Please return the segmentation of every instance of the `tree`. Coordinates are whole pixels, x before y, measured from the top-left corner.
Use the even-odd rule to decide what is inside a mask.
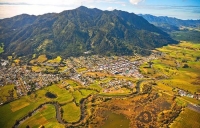
[[[189,68],[188,64],[184,64],[183,68]]]
[[[31,91],[29,91],[28,90],[27,95],[30,95],[31,93]]]
[[[149,68],[152,68],[152,65],[155,64],[151,61],[147,62],[149,64]]]
[[[199,55],[197,58],[196,56],[196,61],[199,61],[200,59]]]

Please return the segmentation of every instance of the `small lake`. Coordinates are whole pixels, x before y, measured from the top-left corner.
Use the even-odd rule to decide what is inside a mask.
[[[108,111],[106,112],[108,117],[106,121],[105,120],[105,124],[100,128],[129,128],[130,119],[129,121],[125,116],[121,114],[116,114]]]

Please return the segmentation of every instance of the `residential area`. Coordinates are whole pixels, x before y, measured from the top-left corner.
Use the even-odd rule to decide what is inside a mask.
[[[122,56],[114,57],[116,56],[108,57],[104,57],[96,55],[90,56],[82,56],[77,58],[71,57],[67,59],[63,59],[62,62],[56,63],[50,63],[46,61],[41,63],[38,62],[33,65],[18,65],[12,66],[12,62],[8,60],[0,59],[0,86],[13,85],[17,93],[17,97],[30,94],[30,93],[42,88],[59,82],[65,79],[70,79],[75,81],[84,86],[88,86],[94,83],[98,84],[103,88],[105,92],[109,92],[110,87],[116,90],[120,89],[124,86],[128,87],[135,87],[135,83],[133,81],[122,79],[113,78],[107,80],[107,76],[121,76],[127,78],[142,79],[145,77],[140,73],[139,66],[145,62],[149,62],[154,59],[157,59],[157,57],[162,56],[160,53],[154,53],[147,57],[139,57],[135,58],[128,56]],[[178,90],[180,96],[197,97],[199,100],[199,95],[193,95],[188,93],[183,90]],[[54,72],[47,72],[46,67],[57,70]],[[42,69],[41,71],[37,71],[33,70],[34,65]],[[100,76],[96,74],[105,74]]]
[[[96,78],[91,76],[86,73],[91,72],[89,73],[98,72],[104,72],[105,74],[116,75],[120,75],[129,77],[133,77],[137,79],[143,78],[143,75],[139,71],[138,66],[143,63],[144,60],[138,60],[130,61],[128,57],[116,57],[118,58],[110,57],[101,57],[94,55],[95,56],[90,56],[75,58],[71,57],[67,59],[63,60],[63,65],[62,63],[63,70],[60,70],[56,73],[46,72],[42,71],[38,72],[32,70],[32,66],[46,66],[50,67],[55,68],[60,66],[60,64],[43,62],[44,63],[36,63],[33,65],[18,65],[12,66],[12,62],[7,60],[1,59],[0,62],[0,86],[13,85],[17,93],[18,97],[29,94],[34,91],[53,84],[58,82],[64,79],[69,78],[79,83],[84,86],[87,86],[95,82]],[[133,85],[132,81],[128,81],[117,79],[102,83],[99,85],[107,88],[112,87],[116,87],[114,88],[119,89],[125,84],[129,86]],[[98,79],[102,80],[106,77],[101,77]]]

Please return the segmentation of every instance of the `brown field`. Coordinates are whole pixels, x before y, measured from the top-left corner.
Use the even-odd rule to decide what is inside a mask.
[[[169,95],[168,97],[158,96],[158,94],[154,92],[150,93],[152,94],[146,95],[141,95],[131,98],[124,98],[126,99],[120,98],[114,98],[105,102],[99,103],[98,97],[97,100],[96,98],[98,104],[93,111],[93,113],[91,119],[92,119],[90,123],[89,124],[90,127],[98,127],[103,126],[106,122],[108,118],[107,116],[108,116],[105,112],[105,111],[109,111],[116,114],[116,118],[118,118],[117,114],[118,115],[122,115],[126,117],[130,122],[128,127],[158,127],[166,125],[162,122],[159,122],[158,124],[157,117],[161,112],[166,111],[166,110],[171,111],[172,107],[175,103]],[[176,111],[180,111],[178,107]],[[166,114],[165,113],[166,118],[169,116]],[[115,119],[115,116],[112,118]],[[116,122],[111,122],[114,123]]]

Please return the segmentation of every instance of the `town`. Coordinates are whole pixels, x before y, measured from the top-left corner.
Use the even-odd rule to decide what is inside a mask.
[[[73,57],[70,57],[59,62],[54,62],[52,63],[48,61],[40,62],[35,62],[31,64],[29,63],[25,65],[20,65],[20,64],[13,66],[12,61],[1,59],[0,68],[0,86],[13,85],[17,93],[18,98],[22,96],[31,94],[31,93],[44,87],[49,86],[53,84],[58,83],[63,80],[68,79],[74,80],[84,86],[87,86],[93,83],[95,83],[97,78],[101,81],[105,81],[107,76],[107,75],[114,76],[119,75],[117,76],[129,77],[134,78],[139,80],[145,77],[140,73],[139,66],[146,62],[152,62],[150,61],[158,58],[163,55],[159,52],[150,54],[150,56],[146,57],[139,57],[135,56],[134,58],[130,56],[120,56],[104,57],[96,55],[90,56],[82,56],[77,58]],[[132,81],[123,79],[119,79],[115,78],[110,80],[106,82],[99,82],[99,84],[104,90],[104,92],[108,92],[113,89],[118,90],[125,86],[128,88],[132,88],[135,87],[135,83]],[[42,68],[38,72],[32,67]],[[46,67],[53,69],[53,71],[48,71]],[[97,73],[101,73],[105,75],[98,76]],[[13,97],[7,100],[12,102]],[[179,95],[183,94],[179,89]],[[4,101],[0,101],[2,105]],[[64,85],[68,83],[63,82]],[[187,95],[190,97],[192,95]],[[151,65],[148,66],[151,67]]]
[[[70,57],[69,59],[63,60],[64,64],[64,70],[60,70],[56,73],[48,72],[44,71],[45,69],[43,71],[39,72],[32,70],[32,65],[18,65],[12,66],[12,62],[7,60],[1,59],[0,72],[0,86],[13,85],[17,93],[18,98],[19,97],[30,94],[32,92],[42,88],[54,84],[52,83],[57,83],[62,80],[68,78],[78,82],[83,85],[86,86],[94,82],[95,78],[88,75],[85,75],[86,72],[106,72],[109,74],[116,75],[116,74],[125,76],[129,76],[137,78],[143,78],[142,74],[139,73],[138,67],[143,61],[139,60],[138,62],[137,60],[132,62],[127,59],[124,59],[127,57],[118,57],[118,59],[114,59],[113,57],[111,57],[87,56],[89,57],[82,57],[76,58]],[[124,81],[128,85],[132,85],[131,81],[127,81],[115,80],[115,82],[111,81],[107,83],[107,88],[116,85],[115,88],[118,88],[122,85],[124,85]],[[38,65],[49,66],[53,68],[54,68],[61,65],[62,64],[50,63],[45,62],[43,63],[35,63],[34,66],[40,66]],[[78,70],[81,68],[85,68],[85,70],[81,71]],[[105,83],[100,85],[103,87],[106,87]],[[12,98],[9,100],[13,100]],[[103,79],[103,77],[100,78]]]

